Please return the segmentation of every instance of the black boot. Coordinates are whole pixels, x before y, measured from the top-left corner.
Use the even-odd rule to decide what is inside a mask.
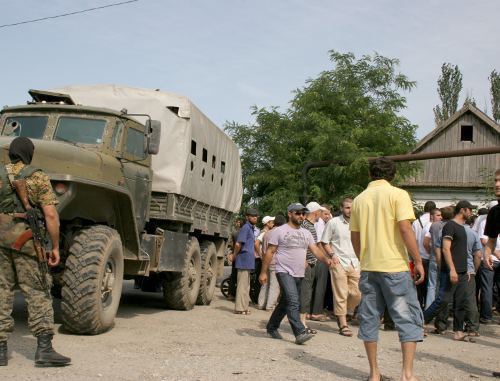
[[[45,367],[60,366],[68,365],[71,361],[71,358],[61,355],[54,350],[51,343],[53,336],[52,334],[44,334],[37,337],[37,348],[35,356],[35,366]]]
[[[0,344],[0,366],[7,366],[8,362],[7,343],[7,341],[1,341]]]

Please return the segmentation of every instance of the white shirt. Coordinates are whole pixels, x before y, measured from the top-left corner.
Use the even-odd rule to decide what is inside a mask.
[[[484,234],[484,232],[486,224],[486,218],[484,218],[479,224],[477,230],[477,232],[479,236],[482,240],[488,240],[489,238],[488,236]],[[500,251],[500,234],[497,238],[496,243],[495,252]],[[493,262],[497,262],[500,261],[493,253],[489,256],[491,257]],[[484,254],[484,245],[483,247],[483,256]]]
[[[314,228],[315,227],[318,239],[318,242],[320,242],[320,240],[323,234],[325,228],[325,224],[324,220],[320,217],[316,223],[314,224]]]
[[[423,245],[423,240],[424,236],[422,233],[426,225],[430,223],[430,213],[426,212],[418,220],[418,218],[413,222],[412,227],[415,234],[416,239],[418,246],[420,255],[422,259],[429,259],[429,253],[425,249]]]
[[[346,270],[352,265],[355,269],[359,269],[359,261],[355,254],[351,240],[351,234],[349,228],[349,223],[342,214],[341,216],[335,217],[328,221],[325,227],[323,234],[321,238],[321,242],[329,244],[332,248],[334,253],[338,258],[342,267]]]

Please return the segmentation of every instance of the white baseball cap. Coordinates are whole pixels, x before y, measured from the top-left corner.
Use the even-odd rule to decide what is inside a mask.
[[[269,216],[265,216],[264,218],[263,216],[262,222],[264,225],[271,221],[274,221],[275,219],[275,217]]]
[[[308,213],[313,213],[319,210],[325,211],[327,209],[323,207],[318,203],[313,201],[307,204],[306,207],[308,209]]]

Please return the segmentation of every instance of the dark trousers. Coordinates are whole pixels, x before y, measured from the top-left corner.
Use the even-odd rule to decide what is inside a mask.
[[[483,319],[492,320],[493,292],[493,287],[495,283],[499,291],[500,289],[500,262],[493,262],[493,271],[486,268],[482,262],[481,264],[479,276],[480,288],[481,297],[480,295],[480,317]],[[500,310],[500,297],[496,302],[497,310]]]
[[[428,287],[427,282],[427,278],[425,281],[418,285],[417,286],[417,295],[420,306],[423,308],[425,307],[427,295],[427,289]],[[429,266],[429,259],[422,259],[422,262],[426,276],[428,274]]]
[[[424,318],[426,323],[430,322],[435,317],[434,326],[441,331],[447,330],[448,326],[449,304],[454,303],[453,316],[453,331],[463,331],[465,322],[465,313],[467,306],[467,302],[469,283],[467,273],[458,274],[458,283],[451,283],[449,272],[441,272],[439,282],[439,291],[436,299],[424,312]]]
[[[233,261],[232,265],[232,269],[230,277],[228,293],[230,296],[234,297],[236,296],[237,280],[237,276],[238,272],[235,266],[235,261]]]
[[[327,265],[321,261],[317,261],[315,268],[315,281],[313,291],[314,295],[311,307],[311,313],[315,315],[322,314],[324,311],[324,302],[326,289],[328,282],[328,278],[329,270]]]
[[[468,330],[472,332],[478,332],[479,328],[479,315],[477,306],[476,291],[476,284],[475,275],[471,273],[467,286],[467,301],[465,305],[465,320]]]
[[[268,322],[266,327],[268,331],[274,331],[278,329],[284,317],[287,316],[294,335],[297,336],[305,332],[305,327],[300,320],[300,315],[299,311],[300,307],[300,299],[299,301],[302,278],[293,277],[287,273],[275,273],[280,287],[280,296],[278,304],[275,308]]]

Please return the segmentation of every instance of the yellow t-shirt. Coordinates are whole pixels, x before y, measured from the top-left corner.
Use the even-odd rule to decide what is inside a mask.
[[[409,270],[407,251],[397,225],[398,221],[407,220],[413,221],[415,217],[411,201],[407,192],[399,188],[393,186],[385,180],[377,180],[369,183],[368,188],[353,200],[350,222],[350,230],[360,233],[361,246],[360,251],[361,271],[388,272],[400,272]]]

